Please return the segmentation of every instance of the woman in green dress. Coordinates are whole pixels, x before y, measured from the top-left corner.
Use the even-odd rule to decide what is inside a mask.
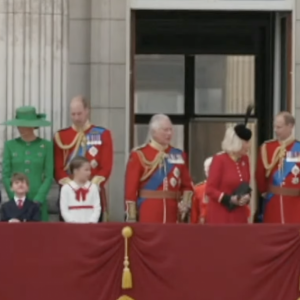
[[[14,195],[10,188],[12,175],[17,172],[23,173],[28,176],[30,184],[29,191],[27,197],[31,200],[40,204],[41,205],[42,219],[44,221],[48,221],[47,196],[53,183],[53,147],[52,142],[38,137],[33,130],[45,126],[51,126],[50,122],[45,120],[46,115],[42,114],[37,114],[35,108],[30,106],[25,106],[17,109],[16,112],[16,118],[3,123],[3,125],[16,126],[20,134],[19,138],[13,139],[5,142],[2,164],[3,164],[2,175],[3,183],[9,199],[13,199]]]

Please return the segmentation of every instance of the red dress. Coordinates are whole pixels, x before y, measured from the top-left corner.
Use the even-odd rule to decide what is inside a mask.
[[[300,223],[300,182],[299,178],[300,168],[300,162],[299,158],[300,152],[300,142],[290,139],[292,140],[286,142],[284,147],[279,141],[275,140],[265,142],[261,148],[257,163],[256,176],[256,180],[258,189],[261,194],[267,193],[264,205],[264,212],[263,221],[266,223]]]
[[[101,185],[101,193],[100,191],[102,211],[106,213],[108,208],[107,205],[104,187],[111,173],[113,161],[113,148],[111,135],[110,131],[105,128],[87,124],[86,129],[82,135],[72,127],[68,127],[57,132],[54,137],[54,154],[55,180],[61,185],[62,185],[71,181],[68,171],[68,166],[72,158],[76,156],[83,156],[87,158],[91,165],[91,181],[97,185]]]
[[[132,202],[136,205],[138,213],[139,222],[162,223],[176,223],[178,220],[178,203],[182,193],[189,192],[192,198],[193,188],[191,178],[186,163],[185,154],[180,150],[170,146],[163,150],[156,142],[151,142],[132,151],[127,165],[125,179],[125,199],[127,208]],[[157,195],[169,193],[169,198],[163,198]]]
[[[207,196],[205,195],[206,185],[206,181],[205,181],[195,185],[194,190],[193,203],[191,211],[191,223],[196,224],[200,223],[204,223],[207,215],[207,204],[208,206]]]
[[[214,156],[210,169],[206,187],[206,194],[209,198],[207,214],[207,223],[214,224],[248,223],[248,219],[249,211],[248,206],[237,207],[234,211],[230,211],[224,206],[220,202],[223,196],[228,194],[230,197],[242,182],[250,183],[250,172],[249,159],[247,155],[242,156],[239,160],[235,160],[226,153],[224,153]]]

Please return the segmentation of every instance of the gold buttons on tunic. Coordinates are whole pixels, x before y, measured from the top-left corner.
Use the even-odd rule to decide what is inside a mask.
[[[28,173],[29,171],[29,169],[25,169],[25,172]]]
[[[237,172],[239,176],[240,181],[243,182],[243,180],[240,168],[238,162],[236,162]]]
[[[30,164],[30,161],[28,160],[25,161],[26,164]]]
[[[26,155],[30,155],[30,151],[26,151]]]

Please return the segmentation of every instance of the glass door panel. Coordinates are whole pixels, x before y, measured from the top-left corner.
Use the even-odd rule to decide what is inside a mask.
[[[250,103],[255,103],[255,56],[243,55],[197,55],[195,58],[195,114],[199,115],[238,114],[243,114]]]
[[[157,113],[172,114],[184,114],[184,56],[174,55],[135,55],[135,85],[134,106],[136,114],[153,114]]]
[[[203,166],[205,159],[221,151],[221,145],[227,126],[231,126],[239,122],[243,122],[243,120],[231,119],[197,119],[190,122],[190,135],[189,139],[190,143],[189,147],[190,151],[189,155],[190,165],[190,170],[194,184],[204,180],[205,180],[204,170]],[[251,219],[256,210],[257,203],[256,202],[256,196],[255,171],[257,152],[257,130],[256,121],[251,120],[248,126],[252,131],[253,135],[251,141],[251,145],[249,153],[249,156],[251,168],[251,185],[253,189],[251,204]]]

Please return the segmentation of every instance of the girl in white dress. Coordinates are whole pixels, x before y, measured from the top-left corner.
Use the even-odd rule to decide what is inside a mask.
[[[101,211],[99,191],[98,186],[90,182],[89,179],[91,175],[91,167],[89,161],[84,157],[75,157],[71,162],[69,167],[73,180],[63,186],[61,190],[60,199],[60,206],[61,214],[65,222],[72,223],[98,223]]]

